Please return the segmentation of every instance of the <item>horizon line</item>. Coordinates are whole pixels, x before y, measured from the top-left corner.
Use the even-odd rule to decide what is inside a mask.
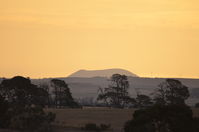
[[[58,78],[95,78],[95,77],[110,78],[108,77],[99,76],[87,77],[74,77],[64,76],[66,77],[62,76],[58,76],[52,77],[53,76],[45,77],[32,77],[20,75],[14,75],[16,76],[8,77],[0,77],[0,79],[4,79],[2,78],[9,79],[17,76],[21,76],[26,78],[35,79],[43,79]],[[134,76],[129,76],[127,77],[140,78],[155,78],[153,79],[157,78],[161,78],[159,79],[163,78],[167,79],[165,78],[181,79],[199,79],[199,77],[173,77],[169,76],[171,77],[167,76],[136,76],[138,77]]]

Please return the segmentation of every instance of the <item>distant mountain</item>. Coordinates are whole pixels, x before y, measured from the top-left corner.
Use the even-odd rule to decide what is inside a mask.
[[[137,75],[129,71],[122,69],[107,69],[103,70],[80,70],[74,73],[67,77],[84,77],[88,78],[95,77],[108,77],[108,78],[112,76],[112,75],[117,73],[118,74],[126,75],[127,76],[138,77]]]

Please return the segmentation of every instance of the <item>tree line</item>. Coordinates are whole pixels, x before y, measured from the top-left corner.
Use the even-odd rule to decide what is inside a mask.
[[[130,97],[129,92],[128,94],[129,85],[128,78],[127,76],[118,74],[113,74],[110,80],[111,81],[110,85],[106,88],[99,88],[99,94],[97,98],[98,101],[104,103],[106,106],[111,107],[122,108],[132,106],[130,107],[139,108],[148,106],[152,104],[152,101],[150,97],[146,95],[142,94],[137,94],[137,96],[136,98]]]
[[[153,94],[153,98],[150,98],[149,96],[141,94],[137,94],[137,98],[133,98],[129,96],[128,91],[129,86],[128,79],[125,75],[115,74],[111,78],[111,84],[107,88],[101,89],[100,87],[100,93],[97,99],[104,102],[108,106],[122,108],[126,106],[131,105],[139,109],[134,112],[132,120],[125,123],[124,128],[124,132],[199,132],[199,118],[193,116],[192,109],[186,105],[185,100],[190,96],[189,92],[188,87],[183,84],[178,80],[174,79],[167,79],[163,82],[158,85],[158,87]]]
[[[135,98],[131,97],[128,92],[129,86],[128,77],[124,75],[114,74],[110,79],[110,84],[108,87],[99,89],[99,93],[97,97],[97,101],[103,104],[108,107],[112,107],[121,108],[130,107],[137,108],[133,115],[132,119],[124,124],[124,131],[127,132],[199,132],[199,119],[193,116],[192,111],[190,107],[186,105],[185,100],[190,96],[189,93],[188,87],[183,84],[178,80],[174,79],[167,79],[157,86],[159,87],[152,93],[153,97],[152,98],[146,95],[138,93]],[[47,84],[36,85],[32,84],[29,78],[25,78],[20,76],[17,76],[10,79],[5,79],[1,82],[0,87],[0,128],[10,128],[15,129],[26,132],[50,132],[52,127],[51,124],[54,120],[56,116],[54,113],[44,111],[44,107],[55,108],[79,108],[81,107],[73,98],[70,89],[66,83],[62,80],[57,79],[53,79],[49,82],[52,89],[52,92]]]

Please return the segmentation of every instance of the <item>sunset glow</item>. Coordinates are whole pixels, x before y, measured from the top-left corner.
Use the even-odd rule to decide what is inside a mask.
[[[122,68],[130,71],[142,77],[176,77],[199,78],[199,5],[197,0],[102,0],[35,0],[31,1],[23,0],[0,0],[0,77],[11,77],[17,75],[27,76],[32,78],[55,77],[65,77],[74,72],[80,69],[85,69],[92,70],[114,68]]]

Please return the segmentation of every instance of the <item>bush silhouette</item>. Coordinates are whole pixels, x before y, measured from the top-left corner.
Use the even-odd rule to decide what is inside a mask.
[[[3,80],[0,86],[0,101],[1,111],[4,115],[0,118],[0,123],[3,119],[4,123],[0,124],[0,127],[17,129],[18,130],[28,132],[41,132],[50,131],[50,124],[55,118],[55,114],[50,113],[46,113],[43,111],[44,103],[45,103],[43,99],[46,97],[46,91],[37,87],[36,85],[32,84],[29,78],[25,78],[20,76],[18,76],[11,79],[7,79]]]
[[[185,100],[189,97],[189,94],[188,87],[184,86],[180,81],[172,79],[167,79],[166,82],[161,83],[159,89],[156,91],[155,96],[155,104],[152,106],[142,109],[136,110],[134,114],[133,115],[133,119],[125,123],[124,128],[125,132],[198,132],[199,130],[199,119],[197,118],[193,118],[193,114],[191,108],[185,104]]]
[[[109,123],[108,125],[104,124],[100,124],[100,126],[99,126],[94,123],[90,123],[86,124],[83,128],[82,126],[82,130],[91,131],[98,131],[96,132],[104,131],[110,129],[111,125]]]

